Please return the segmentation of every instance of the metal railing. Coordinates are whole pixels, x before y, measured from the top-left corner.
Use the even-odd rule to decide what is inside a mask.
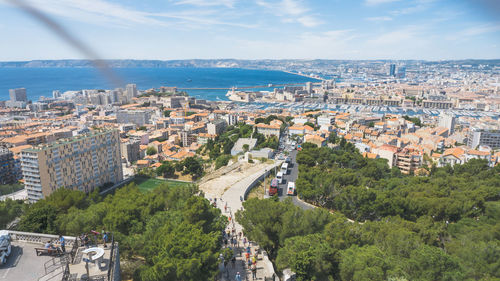
[[[113,262],[115,247],[114,236],[112,233],[111,238],[111,249],[110,253],[109,266],[107,274],[107,277],[108,281],[110,281],[111,274],[114,270],[114,260]]]

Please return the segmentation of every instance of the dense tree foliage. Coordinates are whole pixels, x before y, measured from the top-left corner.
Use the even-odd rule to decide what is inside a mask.
[[[227,165],[228,164],[230,159],[231,159],[231,155],[222,155],[218,157],[217,158],[215,162],[215,169],[218,169],[222,167]]]
[[[422,125],[420,118],[416,117],[409,117],[408,115],[404,115],[403,118],[408,121],[411,121],[413,123],[417,126],[421,127]]]
[[[393,216],[397,215],[412,221],[424,215],[430,216],[437,220],[457,221],[463,217],[475,217],[484,212],[484,201],[500,200],[500,167],[489,168],[486,161],[474,159],[463,165],[457,165],[453,168],[447,167],[433,169],[429,177],[402,176],[396,169],[389,169],[384,159],[371,159],[363,158],[349,142],[337,150],[326,148],[310,148],[305,145],[297,157],[299,165],[299,176],[297,180],[297,186],[298,194],[304,199],[316,205],[343,212],[349,218],[362,221],[368,219],[373,220],[388,216]]]
[[[199,190],[194,186],[170,186],[166,184],[161,185],[151,192],[144,194],[133,183],[118,190],[113,194],[101,199],[96,193],[86,197],[82,192],[60,188],[47,198],[29,206],[21,219],[20,230],[34,232],[71,235],[78,235],[84,232],[105,229],[112,232],[115,238],[120,244],[121,257],[142,256],[145,260],[144,264],[136,270],[134,280],[212,280],[217,272],[218,258],[221,251],[221,233],[227,222],[218,209],[211,206],[208,200],[198,196]]]
[[[169,161],[165,161],[156,169],[156,173],[158,176],[162,176],[165,178],[170,178],[174,176],[175,172],[175,167]]]
[[[157,149],[155,147],[151,146],[149,146],[148,148],[147,146],[146,153],[148,155],[152,155],[157,154]]]
[[[245,210],[237,213],[237,218],[242,224],[249,238],[258,242],[269,254],[279,271],[289,267],[296,273],[299,280],[499,280],[500,273],[500,167],[490,168],[485,161],[471,160],[466,164],[453,167],[434,168],[428,177],[403,176],[397,168],[389,169],[385,160],[363,158],[351,143],[341,142],[339,149],[335,150],[306,145],[298,155],[299,177],[296,182],[300,196],[319,206],[325,207],[312,210],[302,210],[290,201],[277,202],[271,198],[263,200],[252,199],[244,202]]]
[[[219,156],[224,154],[229,155],[231,154],[231,150],[234,145],[239,138],[248,138],[252,135],[253,131],[253,127],[244,123],[240,123],[236,126],[228,126],[222,134],[218,136],[213,140],[209,139],[206,145],[203,146],[202,152],[207,154],[213,160],[217,159]]]
[[[23,202],[21,201],[16,201],[9,199],[4,200],[6,201],[0,201],[0,229],[5,229],[6,226],[17,217],[21,215],[23,207]]]

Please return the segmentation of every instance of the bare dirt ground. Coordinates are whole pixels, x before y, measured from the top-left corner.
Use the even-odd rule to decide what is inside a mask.
[[[269,164],[255,163],[244,163],[240,162],[235,168],[222,171],[217,170],[214,174],[208,175],[207,174],[206,179],[202,179],[199,184],[199,188],[209,197],[220,198],[225,191],[233,185],[243,179],[257,172],[267,166]]]

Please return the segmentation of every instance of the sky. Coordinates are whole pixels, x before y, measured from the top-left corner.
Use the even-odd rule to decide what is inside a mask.
[[[225,0],[22,0],[35,7],[58,23],[72,35],[96,52],[103,59],[217,59],[221,58],[254,59],[408,59],[439,60],[474,58],[500,59],[500,1],[494,0]],[[39,59],[80,59],[87,58],[45,26],[12,4],[15,0],[0,0],[0,61],[19,61]]]

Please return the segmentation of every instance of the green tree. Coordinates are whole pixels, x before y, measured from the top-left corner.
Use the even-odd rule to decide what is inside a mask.
[[[335,259],[336,255],[336,251],[327,244],[321,234],[309,234],[311,235],[297,236],[287,239],[284,246],[279,250],[276,262],[278,269],[281,271],[287,268],[291,268],[296,274],[299,281],[314,280],[328,280],[328,277],[334,275],[337,261]]]
[[[188,157],[182,161],[185,168],[183,173],[187,173],[191,175],[195,178],[202,176],[203,172],[203,167],[199,159],[195,157]]]
[[[146,154],[148,155],[152,155],[157,154],[157,149],[155,148],[156,147],[150,146],[146,149]]]
[[[230,155],[222,155],[218,157],[217,158],[215,162],[215,169],[218,169],[222,167],[227,165],[228,164],[231,157]]]
[[[172,166],[169,162],[165,162],[160,166],[156,169],[156,171],[157,175],[162,176],[166,178],[170,178],[174,176],[175,172],[175,169],[173,165]]]

